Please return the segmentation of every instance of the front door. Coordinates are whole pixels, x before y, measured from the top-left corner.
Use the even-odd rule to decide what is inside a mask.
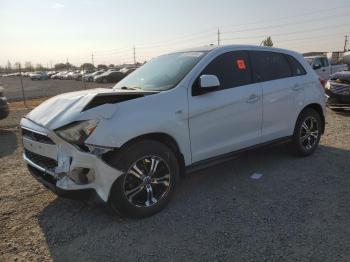
[[[216,75],[220,82],[220,87],[218,90],[198,95],[195,94],[194,89],[199,88],[197,81],[189,92],[189,122],[192,157],[192,162],[196,162],[244,148],[260,143],[262,118],[262,90],[259,84],[252,83],[252,76],[247,51],[233,51],[222,54],[209,63],[199,76],[204,74],[209,75]]]

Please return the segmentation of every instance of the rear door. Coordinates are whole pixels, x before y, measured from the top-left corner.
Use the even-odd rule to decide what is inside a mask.
[[[232,51],[220,55],[210,62],[198,76],[206,74],[217,76],[221,84],[219,90],[199,95],[194,92],[198,87],[196,81],[189,93],[189,121],[192,157],[192,161],[196,162],[260,143],[262,114],[262,92],[260,85],[252,82],[252,76],[249,61],[248,51]]]
[[[261,142],[271,141],[283,137],[289,136],[293,133],[294,124],[293,122],[296,111],[297,98],[303,99],[303,87],[302,82],[299,83],[294,79],[292,70],[287,58],[284,54],[276,52],[262,51],[252,51],[251,53],[252,65],[254,72],[255,81],[260,83],[262,89],[263,105],[262,139]]]

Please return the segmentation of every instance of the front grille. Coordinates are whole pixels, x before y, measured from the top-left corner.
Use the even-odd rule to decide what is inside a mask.
[[[41,143],[50,144],[55,144],[50,138],[46,136],[29,130],[24,128],[22,128],[22,135],[27,138],[31,140],[36,141]]]
[[[25,149],[25,153],[26,157],[34,163],[43,168],[47,170],[51,170],[58,166],[58,162],[56,160],[43,156],[37,154]]]

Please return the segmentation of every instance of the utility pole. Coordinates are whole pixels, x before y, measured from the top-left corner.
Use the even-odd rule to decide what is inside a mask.
[[[133,47],[133,53],[134,65],[136,65],[136,49],[134,45]]]
[[[220,45],[220,33],[221,35],[220,30],[218,27],[217,36],[217,43],[219,47]]]
[[[348,51],[347,50],[348,43],[349,39],[348,41],[349,35],[346,35],[345,38],[344,48],[344,52]]]
[[[22,95],[23,102],[25,107],[28,108],[26,101],[26,99],[24,89],[23,83],[22,76],[21,64],[19,63],[20,80],[21,83]]]
[[[94,57],[93,52],[91,56],[92,62],[93,66],[94,64]]]

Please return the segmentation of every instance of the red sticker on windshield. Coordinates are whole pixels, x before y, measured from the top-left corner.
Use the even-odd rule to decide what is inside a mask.
[[[237,62],[238,69],[243,70],[247,69],[246,68],[246,65],[244,60],[242,59],[238,59]]]

